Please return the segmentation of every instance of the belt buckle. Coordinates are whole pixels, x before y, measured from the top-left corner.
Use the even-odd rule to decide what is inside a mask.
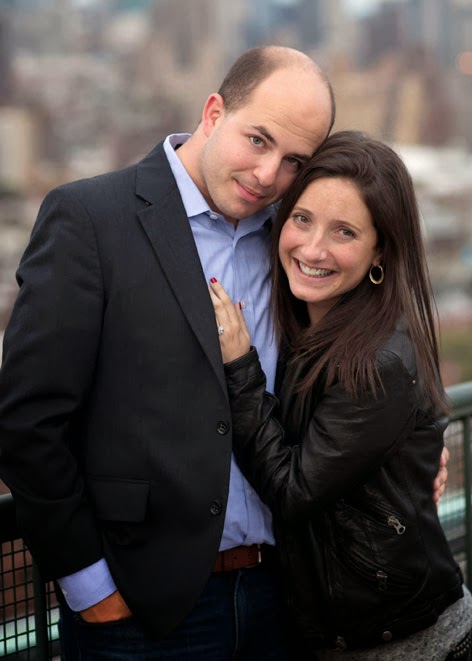
[[[248,547],[242,546],[219,552],[213,570],[215,572],[223,572],[232,571],[238,569],[250,569],[259,566],[262,562],[263,558],[262,553],[262,544],[254,544]]]
[[[262,563],[262,554],[261,545],[259,544],[257,544],[258,554],[257,561],[256,565],[258,565]]]
[[[261,545],[259,544],[257,544],[257,559],[255,563],[251,565],[249,565],[245,568],[250,569],[259,566],[262,562],[262,558]]]

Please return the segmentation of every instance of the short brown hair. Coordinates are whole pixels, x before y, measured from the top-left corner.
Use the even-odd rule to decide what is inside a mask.
[[[330,96],[332,112],[328,135],[335,121],[335,99],[332,87],[327,77],[314,61],[305,54],[292,48],[277,46],[258,46],[243,53],[234,63],[225,77],[218,91],[224,101],[226,112],[236,111],[246,103],[255,89],[273,73],[279,69],[295,65],[309,67],[313,69],[325,83]]]

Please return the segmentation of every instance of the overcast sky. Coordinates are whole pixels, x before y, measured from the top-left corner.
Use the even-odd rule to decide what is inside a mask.
[[[376,8],[384,0],[344,0],[345,6],[357,14],[364,14]],[[74,0],[75,4],[81,6],[96,4],[98,0]],[[297,0],[277,0],[281,4],[293,4]],[[401,3],[402,0],[395,0]]]
[[[363,14],[367,13],[373,9],[377,6],[381,4],[382,0],[344,0],[346,6],[354,12],[359,14]],[[395,0],[400,2],[404,0]]]

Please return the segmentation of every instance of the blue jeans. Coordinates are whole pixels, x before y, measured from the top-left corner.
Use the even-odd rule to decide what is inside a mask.
[[[90,624],[65,612],[63,623],[63,661],[132,661],[158,659],[170,659],[176,661],[285,661],[289,659],[286,621],[278,586],[274,575],[262,566],[254,568],[212,574],[203,593],[193,610],[177,629],[163,640],[158,641],[148,638],[133,618],[102,624]],[[75,633],[71,623],[75,622]],[[77,645],[78,652],[73,651]]]

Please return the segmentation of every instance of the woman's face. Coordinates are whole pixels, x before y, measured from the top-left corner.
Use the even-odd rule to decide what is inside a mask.
[[[380,253],[377,249],[377,235],[370,213],[354,183],[348,179],[337,177],[326,177],[314,181],[308,185],[296,203],[282,230],[279,241],[279,259],[288,278],[291,291],[295,297],[306,302],[312,325],[317,323],[344,293],[356,287],[364,278],[372,265],[380,263]]]

